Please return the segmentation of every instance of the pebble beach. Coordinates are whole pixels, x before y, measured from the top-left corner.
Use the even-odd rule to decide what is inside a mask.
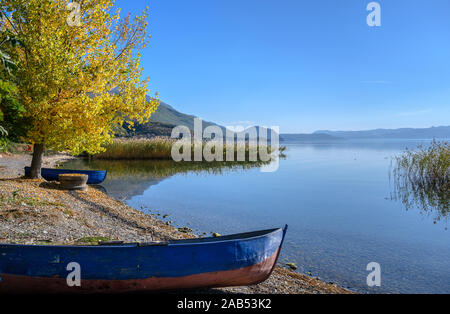
[[[24,179],[23,167],[30,164],[31,156],[27,154],[2,154],[0,160],[0,243],[18,243],[32,245],[42,244],[49,245],[90,245],[95,244],[100,240],[108,241],[117,240],[127,242],[143,242],[189,238],[196,237],[191,234],[181,232],[177,229],[152,216],[132,208],[92,187],[85,191],[68,191],[61,188],[58,182],[47,182],[43,180],[32,180]],[[257,293],[302,294],[347,294],[352,292],[335,284],[326,283],[317,278],[295,272],[282,265],[278,265],[269,279],[260,284],[252,286],[199,290],[194,293],[238,293],[253,294]],[[45,156],[43,167],[52,167],[73,157],[62,154]]]

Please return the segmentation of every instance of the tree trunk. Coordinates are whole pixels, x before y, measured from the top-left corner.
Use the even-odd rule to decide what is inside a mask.
[[[44,151],[44,144],[34,144],[33,151],[33,155],[30,172],[29,177],[29,178],[34,179],[35,179],[41,178],[41,172],[42,162]]]

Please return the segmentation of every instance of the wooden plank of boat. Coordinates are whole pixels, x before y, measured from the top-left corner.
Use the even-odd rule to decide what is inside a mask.
[[[63,169],[59,169],[41,168],[41,175],[45,180],[50,181],[59,181],[58,176],[61,174],[84,174],[88,175],[88,180],[87,184],[100,184],[105,180],[107,175],[107,171],[103,170],[77,170]],[[25,175],[27,176],[30,172],[30,167],[25,167]]]
[[[153,243],[115,244],[92,246],[40,246],[0,244],[0,292],[15,293],[110,293],[212,287],[220,287],[250,285],[260,283],[268,278],[276,264],[287,228],[282,229],[273,229],[213,238],[202,238]],[[66,281],[71,269],[67,266],[74,263],[80,266],[80,286],[70,287]]]

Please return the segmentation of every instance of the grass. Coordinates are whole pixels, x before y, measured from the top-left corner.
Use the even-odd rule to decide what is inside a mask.
[[[450,188],[450,146],[448,142],[441,142],[434,140],[429,147],[420,146],[412,150],[408,150],[403,154],[394,158],[391,170],[395,189],[392,199],[401,200],[408,210],[416,207],[425,212],[436,211],[435,223],[442,219],[447,219],[449,210]]]
[[[37,206],[51,206],[64,207],[64,205],[59,203],[45,201],[40,199],[39,197],[33,197],[23,196],[20,190],[18,190],[8,194],[0,193],[0,204],[5,205],[23,205],[36,207]]]
[[[26,144],[10,142],[7,142],[0,151],[0,152],[16,154],[23,154],[23,153],[27,152],[28,145]]]
[[[88,244],[90,245],[97,244],[100,242],[105,242],[110,241],[110,239],[106,237],[100,236],[93,236],[89,237],[84,237],[77,240],[76,242],[80,244]]]
[[[104,146],[106,151],[93,156],[94,159],[115,160],[140,160],[153,159],[172,160],[172,146],[178,140],[167,138],[158,137],[150,139],[116,139],[111,143]],[[257,160],[261,160],[259,153],[264,149],[268,152],[272,152],[271,146],[264,146],[256,147],[246,144],[243,148],[245,157],[245,161],[250,161],[250,153],[253,148],[257,149]],[[234,144],[232,150],[234,154],[234,160],[237,160],[238,152],[240,148],[237,144]],[[191,153],[191,157],[194,161],[194,143],[190,143]],[[224,143],[223,148],[224,161],[226,158],[227,147]],[[285,149],[285,147],[281,147],[278,152],[282,153]],[[204,149],[207,142],[202,142],[202,149]],[[179,152],[183,152],[182,148]],[[214,149],[212,151],[214,154]]]
[[[124,179],[124,177],[143,178],[164,178],[178,174],[187,174],[189,173],[202,174],[206,173],[211,174],[219,174],[250,169],[268,164],[268,162],[181,162],[175,162],[172,160],[124,160],[119,162],[115,160],[93,160],[89,161],[83,160],[75,160],[65,164],[66,167],[84,170],[97,169],[108,169],[108,179]]]
[[[169,159],[171,155],[171,151],[174,140],[159,138],[147,139],[115,139],[112,143],[105,145],[106,152],[101,153],[93,156],[94,159],[121,160],[146,159]]]

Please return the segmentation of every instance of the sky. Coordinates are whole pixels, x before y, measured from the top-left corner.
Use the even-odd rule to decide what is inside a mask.
[[[450,0],[377,0],[381,7],[381,27],[370,27],[367,23],[367,6],[372,0],[120,0],[116,0],[116,6],[121,7],[124,13],[138,14],[145,6],[149,7],[149,31],[152,37],[149,45],[143,52],[142,64],[145,77],[150,77],[150,93],[160,92],[160,99],[178,110],[225,126],[255,124],[267,126],[279,126],[282,133],[308,133],[318,130],[362,130],[378,128],[427,127],[450,124]]]

